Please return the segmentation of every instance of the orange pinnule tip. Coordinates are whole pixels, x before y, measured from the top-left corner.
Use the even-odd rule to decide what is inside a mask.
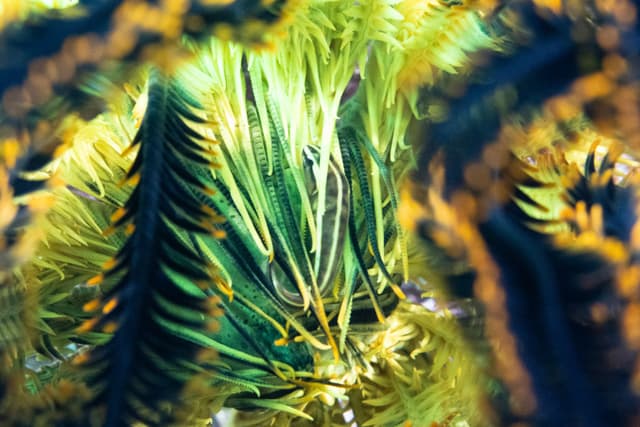
[[[111,334],[115,332],[117,330],[118,326],[117,322],[113,321],[109,321],[111,322],[108,322],[103,326],[102,331],[105,333]]]
[[[209,297],[205,300],[205,302],[206,306],[210,308],[218,307],[221,303],[222,302],[221,298],[217,295],[213,295]]]
[[[103,274],[99,274],[89,279],[86,283],[88,286],[92,286],[99,285],[104,280],[104,276]]]
[[[127,210],[123,207],[119,208],[112,214],[110,218],[112,222],[115,222],[121,219],[126,214]]]
[[[77,328],[77,332],[82,333],[91,331],[97,323],[99,319],[93,318],[84,322]]]
[[[122,151],[121,156],[124,157],[128,156],[133,150],[136,146],[136,144],[130,144],[126,149]]]
[[[108,260],[102,265],[103,269],[108,270],[112,269],[116,264],[117,262],[115,258],[112,258]]]
[[[130,223],[126,225],[125,230],[125,235],[130,236],[135,232],[135,225],[134,223]]]
[[[118,299],[114,297],[105,304],[102,310],[103,314],[107,314],[111,312],[116,307],[118,303]]]
[[[86,363],[89,359],[89,353],[85,351],[86,352],[81,353],[77,355],[73,358],[72,363],[74,365],[78,365]]]
[[[84,304],[82,308],[84,312],[91,312],[96,310],[100,305],[100,299],[94,299]]]
[[[112,226],[108,226],[110,227],[105,228],[102,232],[103,237],[109,237],[115,233],[116,229],[116,228]]]
[[[210,332],[218,332],[220,329],[220,324],[217,320],[215,321],[211,321],[206,324],[206,330]]]
[[[208,314],[212,317],[220,317],[224,314],[223,309],[218,306],[214,306],[216,307],[213,307],[208,310]]]
[[[200,210],[206,215],[214,217],[218,215],[216,211],[208,205],[203,204],[200,206]]]
[[[136,186],[140,181],[140,173],[136,173],[125,181],[126,186],[127,185]]]
[[[565,207],[559,212],[560,219],[567,221],[568,220],[573,220],[575,217],[575,213],[573,209],[569,207]]]
[[[122,187],[126,185],[130,185],[135,186],[139,183],[140,179],[140,173],[135,173],[134,175],[130,176],[126,176],[121,179],[117,184],[118,187]]]
[[[204,362],[209,361],[216,358],[217,354],[218,353],[214,350],[209,348],[199,350],[196,354],[196,361],[200,362]]]
[[[218,229],[214,229],[212,232],[212,236],[217,239],[222,239],[226,238],[226,232],[223,230]]]
[[[288,338],[284,337],[281,338],[274,341],[274,345],[279,346],[287,346],[289,342]]]

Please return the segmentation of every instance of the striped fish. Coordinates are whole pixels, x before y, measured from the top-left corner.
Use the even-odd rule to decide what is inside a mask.
[[[350,206],[350,191],[347,179],[338,164],[331,157],[326,182],[326,208],[322,217],[323,225],[323,232],[320,238],[319,250],[314,256],[315,273],[320,293],[323,297],[327,296],[331,290],[337,274],[341,266],[341,262],[345,241],[345,235],[348,225]],[[306,186],[308,195],[312,201],[312,205],[315,209],[320,190],[317,185],[319,169],[320,151],[318,147],[309,145],[303,148],[303,167]],[[293,283],[289,284],[291,280],[285,273],[286,267],[279,265],[275,259],[271,266],[271,275],[276,291],[285,302],[294,306],[301,306],[303,302],[302,297],[295,290]]]

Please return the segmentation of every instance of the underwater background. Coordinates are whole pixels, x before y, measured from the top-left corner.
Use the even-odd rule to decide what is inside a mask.
[[[640,175],[640,27],[636,0],[0,0],[0,426],[391,426],[414,427],[539,426],[640,426]]]

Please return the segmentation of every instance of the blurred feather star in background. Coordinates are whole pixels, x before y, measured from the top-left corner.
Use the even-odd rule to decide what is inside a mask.
[[[534,426],[640,426],[640,183],[637,172],[640,149],[640,27],[636,0],[557,1],[491,0],[158,0],[0,0],[0,426],[392,426],[417,427]]]

